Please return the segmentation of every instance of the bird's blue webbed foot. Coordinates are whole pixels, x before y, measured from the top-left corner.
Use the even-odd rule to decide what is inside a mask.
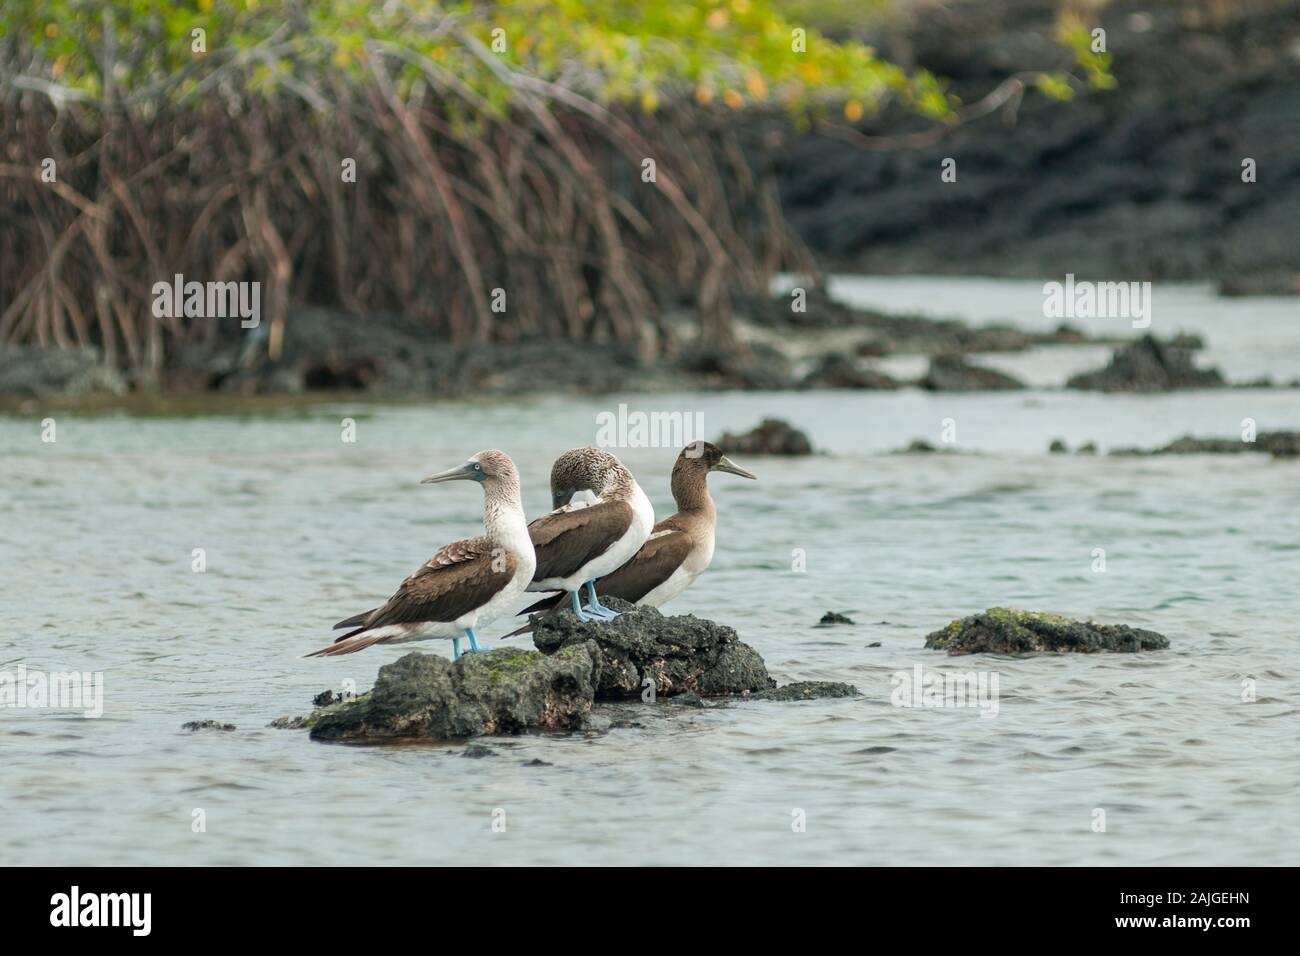
[[[487,648],[480,648],[477,643],[476,637],[473,628],[466,628],[466,633],[469,639],[471,652],[486,652]]]
[[[584,623],[596,621],[604,621],[609,619],[598,614],[592,613],[585,609],[581,606],[578,591],[570,592],[573,611],[579,620]]]
[[[621,612],[615,611],[601,604],[597,595],[593,581],[588,581],[585,585],[588,597],[587,612],[602,620],[609,621],[620,615]]]

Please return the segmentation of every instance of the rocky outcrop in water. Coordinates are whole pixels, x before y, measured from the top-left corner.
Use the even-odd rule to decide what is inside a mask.
[[[855,623],[851,618],[844,614],[832,611],[828,611],[823,614],[817,625],[820,626],[851,625]]]
[[[951,656],[979,653],[1020,654],[1047,652],[1069,653],[1134,652],[1169,648],[1169,639],[1155,632],[1126,626],[1077,621],[1059,615],[997,607],[952,622],[944,628],[928,635],[925,640],[925,648],[944,650]]]
[[[1138,456],[1196,454],[1227,454],[1260,453],[1270,454],[1276,458],[1289,458],[1300,457],[1300,431],[1278,431],[1274,432],[1259,432],[1251,443],[1238,438],[1197,438],[1189,435],[1177,439],[1162,447],[1146,450],[1132,448],[1111,450],[1110,454],[1117,456]]]
[[[813,450],[811,442],[806,434],[783,420],[770,418],[763,420],[757,427],[748,432],[740,434],[725,433],[715,442],[724,452],[730,454],[799,456],[812,454]]]
[[[735,303],[738,318],[750,324],[797,340],[800,334],[852,329],[861,330],[863,337],[855,349],[860,356],[880,356],[896,354],[920,354],[924,355],[1022,351],[1038,345],[1114,341],[1091,338],[1076,327],[1064,323],[1049,332],[1028,331],[1003,324],[971,325],[958,320],[908,314],[894,314],[866,308],[852,308],[834,300],[821,288],[811,287],[804,290],[805,311],[793,312],[789,294],[772,297],[742,296]]]
[[[209,730],[227,732],[237,730],[236,725],[211,719],[189,721],[182,725],[182,729],[190,732],[207,731]]]
[[[999,371],[970,364],[957,355],[942,355],[933,357],[927,372],[918,383],[922,388],[932,391],[977,391],[1022,389],[1025,385],[1013,377]]]
[[[1226,383],[1218,369],[1198,369],[1193,361],[1194,352],[1202,346],[1198,339],[1184,337],[1162,343],[1153,336],[1147,335],[1116,350],[1109,365],[1102,370],[1072,376],[1067,383],[1068,388],[1105,391],[1154,392],[1188,389],[1223,387]]]
[[[753,700],[784,701],[782,702],[860,696],[860,693],[855,686],[846,683],[813,681],[814,682],[797,682],[775,688],[756,692],[748,696]]]
[[[704,695],[731,695],[766,689],[776,686],[757,651],[739,640],[733,628],[691,615],[666,617],[655,608],[634,606],[617,599],[607,599],[606,605],[624,612],[610,623],[583,623],[568,609],[531,618],[533,641],[542,652],[552,654],[577,647],[586,648],[596,666],[593,678],[596,699],[620,699],[639,696],[652,683],[658,696],[694,692]]]
[[[607,710],[645,699],[651,687],[655,698],[703,707],[705,700],[723,701],[745,699],[788,701],[856,696],[853,686],[834,682],[801,682],[777,688],[757,651],[740,641],[732,628],[690,615],[666,617],[654,608],[636,607],[611,597],[605,603],[624,612],[610,623],[581,623],[569,609],[534,616],[531,621],[537,650],[506,648],[467,654],[454,662],[439,655],[412,652],[381,668],[372,691],[345,701],[327,690],[314,698],[318,708],[305,717],[279,717],[271,727],[310,730],[313,740],[377,744],[402,739],[449,740],[532,731],[601,731],[615,725],[613,718],[592,714],[596,704]]]
[[[402,738],[452,739],[529,730],[574,730],[580,728],[594,701],[593,660],[586,646],[576,646],[552,655],[521,649],[497,649],[482,653],[466,654],[454,662],[441,656],[413,652],[381,668],[372,691],[354,700],[327,706],[308,719],[313,740],[373,743]]]

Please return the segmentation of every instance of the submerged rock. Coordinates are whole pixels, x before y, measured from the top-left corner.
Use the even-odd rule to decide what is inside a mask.
[[[836,612],[826,611],[819,622],[819,626],[842,625],[850,625],[856,623],[846,615]]]
[[[951,452],[953,449],[941,449],[929,442],[922,439],[914,439],[906,448],[900,449],[893,452],[895,454],[911,454],[924,453],[924,454],[944,452]]]
[[[1067,388],[1107,391],[1160,392],[1181,389],[1224,387],[1225,382],[1218,369],[1198,369],[1193,362],[1193,353],[1202,346],[1196,337],[1182,336],[1164,343],[1149,334],[1116,350],[1109,365],[1101,370],[1075,375],[1067,381]]]
[[[551,655],[520,649],[498,649],[488,652],[466,654],[454,662],[442,657],[414,652],[380,668],[373,691],[352,701],[326,707],[309,719],[312,739],[333,741],[379,741],[403,738],[457,739],[486,734],[518,732],[529,729],[571,730],[579,728],[590,711],[593,697],[593,660],[586,646],[573,646]]]
[[[810,455],[813,451],[810,440],[804,432],[779,419],[767,418],[751,431],[736,435],[725,433],[716,441],[725,453],[753,455],[778,455],[795,456]]]
[[[187,722],[182,725],[182,729],[193,732],[204,730],[214,730],[227,732],[237,730],[236,725],[209,719]]]
[[[992,369],[970,364],[958,355],[938,355],[931,360],[928,371],[917,383],[921,388],[932,391],[963,391],[1012,390],[1025,388],[1023,383],[1013,377]]]
[[[550,654],[584,647],[595,665],[593,680],[596,699],[622,699],[639,696],[652,680],[657,696],[693,692],[705,695],[739,694],[776,686],[757,651],[740,641],[732,628],[690,615],[666,617],[656,608],[632,605],[617,599],[605,599],[607,606],[624,613],[609,623],[580,622],[569,608],[531,617],[533,641],[542,652]]]
[[[860,696],[860,692],[851,684],[836,682],[809,681],[794,683],[749,694],[749,700],[792,701]]]
[[[946,650],[950,656],[978,653],[1020,654],[1043,652],[1134,652],[1169,648],[1169,639],[1155,632],[1126,626],[1077,621],[1054,614],[996,607],[955,621],[925,638],[925,648]]]
[[[1184,436],[1156,449],[1146,450],[1130,448],[1113,450],[1110,454],[1120,456],[1180,454],[1221,454],[1266,453],[1278,458],[1300,457],[1300,431],[1278,431],[1274,432],[1259,432],[1252,443],[1237,438],[1196,438],[1190,435]]]

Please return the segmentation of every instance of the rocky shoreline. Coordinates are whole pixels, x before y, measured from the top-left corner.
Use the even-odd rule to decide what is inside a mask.
[[[1292,237],[1300,212],[1300,180],[1289,174],[1300,147],[1300,7],[1280,3],[1157,4],[1136,0],[1090,5],[1084,16],[1102,26],[1115,80],[1114,89],[1083,92],[1065,104],[1027,94],[925,146],[871,151],[820,131],[788,138],[776,166],[784,209],[792,225],[821,261],[838,271],[875,274],[947,274],[1060,279],[1066,271],[1088,279],[1219,279],[1224,294],[1300,294],[1300,256]],[[1015,70],[1057,70],[1062,60],[1057,36],[1062,8],[1055,0],[982,0],[913,8],[870,39],[893,61],[931,69],[967,104],[988,95]],[[922,127],[894,110],[856,125],[859,133],[886,138]],[[956,181],[940,182],[941,163],[954,162]],[[1246,158],[1258,174],[1244,182]]]
[[[514,398],[538,394],[752,390],[793,391],[817,389],[872,390],[988,391],[1026,388],[1017,378],[971,360],[980,354],[1018,352],[1041,346],[1110,345],[1116,348],[1108,366],[1070,378],[1062,387],[1085,390],[1146,392],[1223,387],[1229,384],[1217,369],[1199,367],[1194,358],[1204,344],[1196,336],[1146,337],[1130,341],[1090,337],[1066,324],[1048,333],[1023,332],[1008,325],[973,326],[957,321],[849,309],[816,290],[807,290],[807,312],[793,312],[788,296],[747,300],[736,305],[744,343],[727,352],[697,348],[685,341],[673,357],[645,360],[628,347],[556,341],[456,347],[428,339],[394,316],[360,317],[325,309],[294,310],[287,322],[281,358],[272,363],[260,349],[185,356],[161,393],[140,387],[121,372],[105,366],[95,348],[0,347],[0,400],[7,404],[59,401],[118,405],[155,398],[223,401],[259,397],[287,399],[338,396],[392,401],[484,397]],[[928,369],[915,379],[898,379],[874,367],[877,359],[894,356],[928,356]],[[1296,387],[1252,381],[1244,387]]]

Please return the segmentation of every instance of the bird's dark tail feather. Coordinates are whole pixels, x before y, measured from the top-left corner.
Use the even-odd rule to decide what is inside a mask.
[[[386,637],[381,630],[375,633],[368,633],[362,628],[336,639],[334,643],[304,656],[306,657],[329,656],[335,656],[354,653],[384,641]]]
[[[339,622],[333,626],[333,629],[356,628],[360,627],[374,612],[373,608],[372,610],[358,614]]]
[[[521,615],[537,613],[552,613],[563,605],[568,596],[568,592],[560,592],[550,595],[517,613]],[[502,640],[532,632],[532,626],[530,622],[503,636]]]
[[[568,598],[568,592],[561,592],[545,597],[541,600],[520,611],[516,616],[525,615],[541,611],[547,611],[555,609]]]

